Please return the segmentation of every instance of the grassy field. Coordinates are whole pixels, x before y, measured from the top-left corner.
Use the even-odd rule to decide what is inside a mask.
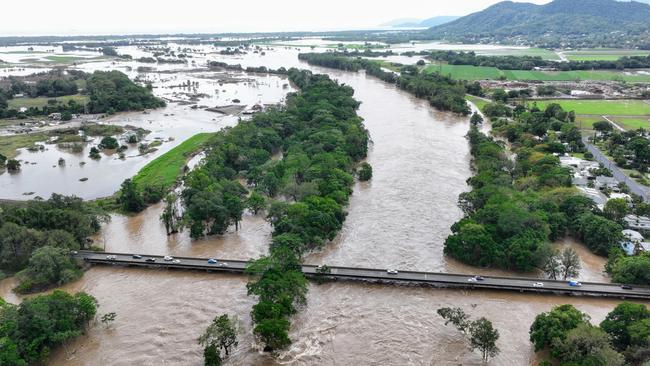
[[[484,106],[489,103],[486,100],[469,95],[466,95],[465,99],[475,104],[478,109],[482,111]]]
[[[139,173],[132,179],[139,187],[143,187],[151,185],[162,185],[166,191],[170,189],[181,175],[182,170],[190,156],[200,150],[203,144],[215,134],[211,133],[202,133],[194,136],[152,161],[139,171]]]
[[[642,128],[648,130],[650,129],[650,116],[647,116],[647,118],[639,118],[631,117],[633,118],[627,117],[616,116],[614,117],[608,117],[612,120],[618,124],[618,125],[627,130],[636,130]]]
[[[541,110],[551,103],[559,103],[566,111],[575,111],[576,114],[585,115],[601,115],[624,116],[629,116],[650,115],[650,104],[640,100],[545,100],[541,101],[537,101],[537,105]]]
[[[650,55],[650,51],[634,50],[608,49],[586,49],[584,50],[580,50],[565,52],[564,54],[569,60],[576,61],[588,61],[597,60],[614,61],[625,56],[645,56]]]
[[[537,48],[529,48],[525,49],[508,49],[486,50],[475,51],[477,54],[491,56],[525,56],[540,57],[547,60],[560,60],[560,58],[556,52],[549,50]]]
[[[29,108],[34,107],[40,108],[47,105],[49,99],[55,99],[60,102],[66,103],[70,100],[74,100],[80,104],[84,104],[88,101],[88,97],[84,95],[77,95],[57,97],[57,98],[42,97],[32,98],[18,98],[12,99],[8,101],[9,107],[17,109],[23,107]]]
[[[518,70],[502,70],[492,67],[481,67],[465,65],[431,64],[425,68],[425,72],[439,72],[445,75],[451,75],[452,78],[466,80],[498,79],[503,78],[510,80],[519,80],[523,81],[530,80],[555,81],[594,80],[611,81],[642,82],[650,82],[650,75],[634,73],[629,73],[617,71],[555,71],[557,72]]]
[[[14,158],[17,154],[16,150],[22,148],[26,148],[32,146],[37,142],[47,141],[48,136],[43,133],[38,133],[36,134],[25,134],[10,136],[0,136],[0,154],[2,154],[9,158]]]
[[[576,116],[576,125],[580,127],[583,130],[593,130],[593,124],[596,122],[605,120],[601,117],[587,116]]]

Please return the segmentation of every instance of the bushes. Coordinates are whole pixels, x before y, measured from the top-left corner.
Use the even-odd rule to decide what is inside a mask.
[[[608,263],[607,267],[613,282],[618,283],[629,284],[648,285],[650,282],[650,253],[643,253],[637,256],[628,257],[623,255],[614,259],[613,263]]]

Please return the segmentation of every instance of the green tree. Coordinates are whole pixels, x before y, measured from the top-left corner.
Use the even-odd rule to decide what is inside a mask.
[[[470,346],[472,350],[478,349],[481,352],[484,363],[488,361],[490,357],[495,357],[499,352],[499,348],[495,345],[499,337],[499,333],[498,330],[494,329],[492,323],[487,319],[482,317],[472,322],[469,331],[469,338]]]
[[[483,119],[481,115],[479,113],[475,112],[474,112],[470,119],[470,123],[475,126],[483,123]]]
[[[362,181],[368,181],[372,178],[373,172],[372,166],[368,163],[367,162],[363,162],[360,166],[360,168],[358,172],[359,180]]]
[[[600,325],[603,330],[610,335],[614,347],[619,351],[625,351],[631,344],[630,326],[645,319],[650,319],[650,312],[645,305],[626,302],[623,302],[607,315],[605,319]]]
[[[246,201],[246,207],[257,216],[258,212],[265,210],[267,206],[266,200],[262,194],[255,190],[250,195]]]
[[[208,344],[204,349],[204,366],[222,366],[222,361],[219,349],[216,344]]]
[[[469,315],[468,315],[460,308],[445,308],[437,309],[437,313],[445,320],[445,325],[448,325],[450,323],[456,327],[459,331],[464,332],[469,328],[471,324]]]
[[[612,131],[613,131],[613,127],[610,122],[604,121],[600,121],[593,123],[593,129],[603,134],[606,134]]]
[[[238,326],[238,319],[230,317],[226,314],[220,315],[222,316],[215,317],[204,333],[199,338],[199,344],[205,347],[212,345],[216,345],[217,347],[225,352],[226,357],[229,355],[232,347],[236,347],[238,343],[237,339],[237,335],[239,331]]]
[[[540,314],[536,317],[530,329],[530,339],[535,347],[535,351],[539,351],[551,346],[556,338],[561,342],[566,338],[567,332],[581,324],[585,324],[589,322],[589,317],[575,308],[571,305],[561,305],[554,308],[550,312]]]
[[[142,211],[145,207],[144,200],[141,193],[137,188],[135,183],[131,179],[127,179],[122,183],[120,192],[118,198],[118,202],[121,203],[123,209],[128,212],[138,212]]]
[[[4,167],[5,166],[7,161],[7,157],[4,155],[0,153],[0,167]]]
[[[646,285],[650,283],[650,253],[646,252],[636,256],[629,257],[625,256],[617,260],[613,266],[611,273],[613,282],[627,284],[631,284]]]
[[[586,323],[582,323],[575,328],[568,331],[564,340],[557,338],[553,340],[553,352],[555,356],[565,364],[569,365],[600,366],[620,366],[624,364],[623,356],[615,351],[611,346],[608,334],[599,328]]]
[[[23,271],[19,272],[18,277],[21,281],[17,289],[20,292],[29,292],[35,290],[41,290],[54,285],[61,285],[77,279],[81,276],[81,271],[70,255],[68,249],[48,246],[44,246],[35,250],[31,256],[27,266]]]
[[[107,137],[103,137],[101,141],[100,140],[99,148],[102,149],[115,149],[119,148],[119,143],[116,138],[109,136],[105,136]]]
[[[603,211],[604,215],[611,220],[621,222],[623,218],[627,215],[629,211],[629,207],[627,201],[624,199],[611,199],[606,202]]]

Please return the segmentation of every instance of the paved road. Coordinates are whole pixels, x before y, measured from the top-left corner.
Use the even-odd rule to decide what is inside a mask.
[[[617,167],[615,163],[607,158],[598,148],[589,142],[587,137],[583,137],[583,141],[589,152],[593,154],[595,159],[606,167],[611,170],[615,179],[620,182],[624,182],[630,189],[630,191],[642,197],[646,203],[650,203],[650,188],[643,185],[628,177],[621,169]]]
[[[333,279],[370,281],[382,283],[401,283],[424,284],[436,287],[446,287],[468,289],[489,289],[550,294],[594,296],[650,300],[650,287],[635,286],[627,290],[616,284],[590,283],[582,283],[582,287],[572,287],[565,281],[542,280],[526,278],[504,277],[485,277],[480,281],[470,281],[471,276],[467,275],[457,274],[403,271],[393,274],[388,273],[386,269],[374,269],[343,267],[330,267],[330,273],[326,276]],[[143,255],[141,259],[133,258],[133,254],[80,251],[75,256],[92,264],[105,264],[175,269],[206,270],[212,272],[228,272],[242,274],[249,262],[243,261],[220,260],[215,264],[209,264],[205,258],[174,257],[176,261],[165,261],[162,256]],[[311,265],[302,265],[302,271],[309,277],[318,277],[317,266]],[[156,262],[147,262],[146,258],[154,258]],[[543,287],[535,287],[534,283],[541,283]],[[108,257],[114,255],[114,260]]]

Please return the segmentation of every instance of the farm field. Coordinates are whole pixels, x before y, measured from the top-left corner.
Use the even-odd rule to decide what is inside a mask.
[[[562,81],[589,80],[614,81],[639,82],[650,82],[650,73],[611,71],[554,71],[514,70],[502,70],[492,67],[488,67],[465,65],[431,64],[425,68],[425,72],[439,72],[445,75],[451,75],[454,79],[471,80],[496,79],[521,80]]]
[[[548,104],[555,103],[559,103],[566,111],[573,111],[579,115],[634,116],[650,115],[650,104],[640,100],[542,100],[536,102],[539,108],[543,110]]]
[[[591,61],[595,60],[614,61],[625,56],[646,56],[650,55],[650,51],[636,50],[600,49],[587,49],[583,50],[569,51],[563,53],[570,61]]]

